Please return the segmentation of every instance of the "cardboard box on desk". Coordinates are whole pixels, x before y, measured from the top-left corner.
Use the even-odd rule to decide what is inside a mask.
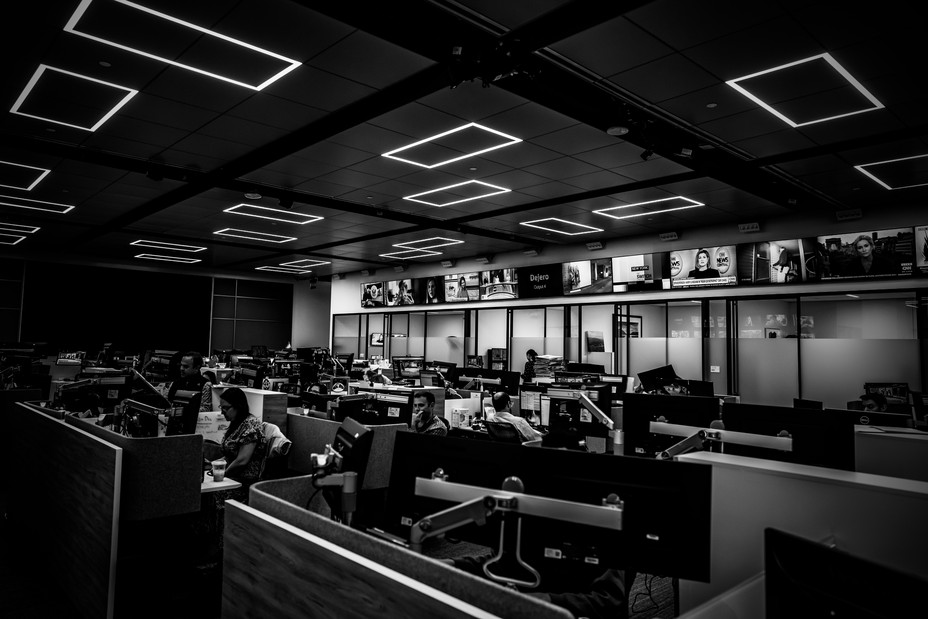
[[[205,440],[210,440],[221,443],[223,437],[230,424],[224,417],[222,413],[214,411],[215,412],[199,412],[195,432],[203,436]]]

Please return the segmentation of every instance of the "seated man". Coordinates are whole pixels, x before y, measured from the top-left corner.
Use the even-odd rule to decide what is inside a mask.
[[[427,434],[441,436],[447,436],[448,432],[448,424],[443,418],[437,417],[434,413],[435,397],[433,393],[429,391],[416,391],[413,397],[413,410],[412,427],[415,432],[422,434]]]
[[[182,356],[180,364],[181,376],[172,382],[167,399],[176,405],[183,405],[183,412],[180,427],[176,427],[176,423],[171,426],[169,434],[191,434],[195,431],[198,413],[212,410],[212,392],[210,380],[200,372],[203,362],[203,357],[197,352],[188,352]]]
[[[858,397],[864,411],[875,412],[887,411],[887,400],[881,393],[866,393]]]
[[[493,420],[511,423],[517,429],[521,437],[522,442],[539,439],[541,439],[543,435],[532,427],[524,418],[514,415],[510,411],[512,404],[511,398],[508,393],[501,391],[495,393],[492,397],[492,403],[495,411]]]

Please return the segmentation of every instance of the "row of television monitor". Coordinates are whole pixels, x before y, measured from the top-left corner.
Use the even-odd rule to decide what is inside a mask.
[[[429,277],[361,283],[361,306],[366,308],[405,305],[424,305],[473,301],[647,291],[675,289],[778,284],[855,279],[910,277],[916,274],[928,275],[928,225],[709,247],[522,267],[460,273]]]

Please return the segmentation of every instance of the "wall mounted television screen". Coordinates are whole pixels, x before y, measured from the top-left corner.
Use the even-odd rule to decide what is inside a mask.
[[[915,262],[916,268],[920,271],[922,275],[928,275],[928,225],[924,225],[915,227],[915,233],[914,244]]]
[[[386,306],[395,306],[412,305],[416,304],[415,295],[414,282],[419,280],[407,279],[400,279],[386,282]]]
[[[507,269],[497,269],[480,272],[480,281],[479,298],[482,300],[504,300],[518,298],[518,282],[517,269],[513,268]]]
[[[717,247],[704,247],[685,250],[675,250],[669,253],[671,288],[710,287],[729,286],[738,284],[736,251],[734,246],[721,246]]]
[[[377,282],[369,282],[361,284],[361,308],[383,307],[385,305],[384,296],[384,282],[379,281]]]
[[[910,276],[913,272],[914,237],[913,227],[821,236],[817,238],[818,249],[822,266],[822,280],[826,280]]]
[[[444,284],[445,296],[446,302],[463,302],[475,300],[479,300],[480,286],[480,272],[467,272],[469,273],[450,274],[445,276]]]
[[[737,247],[737,274],[739,284],[786,284],[817,280],[821,274],[816,238],[810,238],[740,244]]]
[[[585,260],[562,263],[563,294],[570,296],[576,295],[608,293],[612,291],[612,258]]]
[[[665,252],[658,253],[612,257],[612,292],[633,292],[670,289],[670,275],[669,254]]]
[[[416,303],[428,305],[444,303],[445,299],[445,289],[442,276],[431,276],[433,277],[421,278],[416,281],[414,287],[418,294],[416,298]]]
[[[370,333],[369,340],[369,346],[384,346],[384,333]]]

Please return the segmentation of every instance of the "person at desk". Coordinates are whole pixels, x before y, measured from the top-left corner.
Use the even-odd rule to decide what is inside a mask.
[[[866,393],[858,397],[862,406],[862,410],[870,412],[881,412],[887,410],[887,400],[881,393]]]
[[[535,365],[537,357],[537,352],[533,349],[529,349],[526,353],[526,360],[523,371],[522,376],[524,382],[530,382],[534,380],[535,376]]]
[[[366,377],[369,382],[373,384],[375,383],[380,384],[389,385],[393,383],[391,379],[382,374],[381,368],[375,369],[370,369],[366,371]]]
[[[510,423],[517,429],[521,437],[523,443],[532,440],[541,439],[543,435],[532,427],[524,418],[514,415],[510,411],[512,405],[512,401],[508,393],[501,391],[493,394],[492,399],[492,403],[495,411],[494,416],[494,421],[501,421]]]
[[[688,278],[695,279],[719,278],[720,274],[717,269],[709,267],[710,259],[709,252],[705,249],[699,249],[695,255],[696,267],[688,272]]]
[[[203,362],[202,356],[198,353],[190,351],[182,356],[180,364],[180,377],[172,382],[168,394],[168,400],[173,404],[183,404],[183,411],[180,423],[180,427],[174,426],[169,429],[171,434],[181,433],[186,434],[191,434],[195,431],[198,412],[212,411],[212,393],[210,380],[200,372]]]
[[[434,413],[435,397],[433,393],[429,391],[416,391],[413,397],[413,411],[412,428],[416,433],[443,436],[447,436],[448,432],[448,426],[444,419],[437,417]]]
[[[226,475],[248,486],[259,479],[267,448],[267,443],[260,421],[250,413],[248,402],[245,394],[240,388],[234,387],[224,391],[220,397],[220,410],[225,418],[230,424],[221,441],[221,449],[227,463]]]

